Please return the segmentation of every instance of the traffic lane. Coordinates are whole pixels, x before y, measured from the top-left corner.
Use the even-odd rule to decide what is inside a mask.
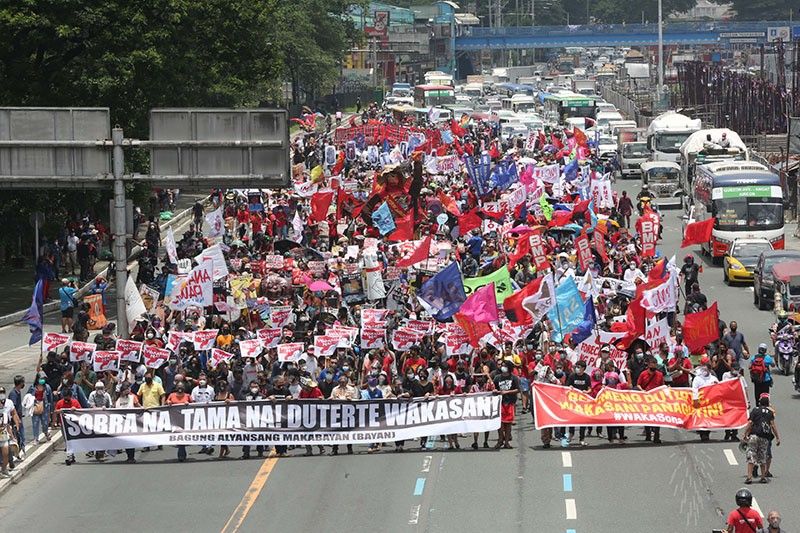
[[[169,529],[180,531],[195,529],[206,531],[222,531],[232,511],[236,508],[263,461],[216,460],[195,453],[199,447],[189,447],[189,460],[185,463],[176,463],[176,448],[166,447],[163,451],[137,452],[137,464],[125,464],[125,453],[100,464],[79,454],[77,463],[68,467],[64,465],[63,447],[41,466],[28,473],[17,488],[8,492],[0,502],[0,522],[6,531],[22,531],[34,524],[42,530],[73,531],[85,530],[88,524],[105,524],[111,515],[121,523],[134,523],[142,530],[162,531]],[[237,458],[241,449],[231,448]],[[48,502],[45,511],[42,502]]]
[[[425,531],[448,532],[463,527],[475,531],[563,531],[571,529],[581,530],[581,512],[577,512],[577,520],[566,516],[566,499],[572,499],[572,480],[568,478],[569,492],[565,492],[564,474],[572,475],[571,470],[563,468],[561,448],[542,449],[538,431],[533,429],[530,415],[518,415],[512,442],[513,450],[487,451],[482,449],[476,452],[470,449],[471,435],[461,440],[462,452],[443,452],[434,468],[432,480],[425,488],[431,501],[422,502],[420,525]],[[490,444],[494,444],[497,432],[492,432]],[[484,440],[480,434],[479,445]]]
[[[428,473],[423,472],[427,457],[437,457],[442,453],[431,450],[417,451],[417,441],[406,441],[406,452],[393,453],[394,445],[388,442],[380,453],[367,454],[365,446],[354,446],[355,455],[347,455],[345,445],[340,446],[339,457],[304,457],[302,448],[291,452],[289,457],[279,459],[266,484],[241,525],[241,531],[263,531],[265,524],[270,524],[270,530],[310,531],[319,529],[322,523],[327,530],[371,531],[384,528],[388,531],[417,526],[411,524],[413,508],[424,498],[429,490],[428,481],[418,482],[421,478],[427,480]],[[430,458],[429,468],[436,461]]]
[[[581,505],[581,513],[590,517],[586,531],[602,531],[598,524],[614,524],[615,530],[646,531],[656,533],[670,533],[676,531],[709,531],[723,524],[722,512],[729,507],[727,494],[717,494],[714,489],[715,479],[726,474],[724,458],[718,446],[696,442],[697,436],[693,433],[662,429],[662,446],[643,441],[640,428],[629,428],[625,431],[629,438],[624,445],[605,445],[600,449],[588,448],[572,455],[576,476],[576,497]]]

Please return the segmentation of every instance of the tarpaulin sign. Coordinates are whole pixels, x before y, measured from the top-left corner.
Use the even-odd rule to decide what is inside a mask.
[[[283,362],[296,362],[301,359],[305,351],[305,347],[304,343],[287,343],[283,344],[278,344],[277,349],[278,361]]]
[[[117,339],[115,348],[120,354],[121,360],[139,363],[141,357],[140,353],[143,343],[141,342],[122,339]]]
[[[42,349],[43,353],[47,353],[55,350],[59,347],[64,345],[68,343],[70,339],[70,334],[46,333],[43,338],[42,343]]]
[[[148,409],[86,409],[61,411],[62,428],[68,453],[164,445],[301,445],[306,444],[323,445],[360,444],[406,440],[433,435],[495,431],[500,427],[500,396],[484,393],[426,399],[422,401],[401,399],[360,401],[296,400],[270,402],[266,400],[165,406]]]
[[[616,368],[623,370],[627,369],[628,356],[626,352],[618,349],[612,342],[622,335],[601,331],[599,334],[595,333],[577,345],[571,354],[570,360],[574,363],[580,360],[586,361],[588,368],[597,368],[601,357],[600,351],[603,346],[607,346],[610,350],[609,354],[610,358],[614,363]]]
[[[94,352],[97,346],[96,344],[76,341],[73,341],[70,345],[69,353],[70,361],[75,362],[86,361],[90,361],[92,353]]]
[[[621,390],[602,388],[596,398],[577,389],[544,383],[533,383],[533,392],[536,429],[552,427],[597,426],[656,426],[692,430],[709,430],[736,429],[744,427],[748,420],[747,402],[743,385],[739,380],[729,380],[699,388],[699,407],[694,406],[692,388],[672,388],[664,386],[648,391]]]
[[[281,328],[264,328],[256,331],[257,336],[263,348],[273,348],[277,346],[280,340],[281,336]]]
[[[120,358],[120,352],[114,351],[101,351],[99,350],[94,352],[92,360],[93,362],[93,370],[96,372],[100,372],[107,371],[116,372],[119,370]]]

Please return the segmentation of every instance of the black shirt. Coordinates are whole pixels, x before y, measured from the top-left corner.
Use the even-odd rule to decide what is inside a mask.
[[[681,268],[680,273],[684,275],[685,283],[690,284],[697,282],[698,278],[698,274],[699,268],[694,262],[690,264],[684,264]]]
[[[585,372],[583,374],[579,374],[576,372],[574,372],[567,377],[566,385],[582,391],[587,391],[591,388],[590,378],[589,374]]]
[[[493,378],[496,390],[500,391],[519,390],[519,380],[515,375],[511,374],[504,375],[499,373]],[[517,393],[507,394],[502,396],[502,404],[515,404],[517,400]]]
[[[760,437],[769,439],[771,440],[774,436],[772,432],[771,423],[774,419],[774,413],[767,407],[759,407],[752,408],[748,419],[752,422],[752,433]]]
[[[427,394],[433,394],[434,390],[434,386],[431,382],[427,382],[423,384],[419,381],[414,381],[411,386],[411,393],[414,398],[423,397]]]

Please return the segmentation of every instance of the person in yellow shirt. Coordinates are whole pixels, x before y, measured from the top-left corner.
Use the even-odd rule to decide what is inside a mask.
[[[225,350],[229,350],[233,342],[234,337],[231,333],[229,324],[224,323],[221,328],[216,340],[216,346],[220,349]]]
[[[157,407],[164,404],[166,394],[164,389],[160,382],[155,382],[153,378],[153,374],[152,370],[148,370],[145,374],[145,383],[141,385],[138,391],[138,395],[142,407],[147,408]],[[146,447],[142,451],[149,451],[150,447]],[[158,446],[158,449],[162,449],[162,446]]]

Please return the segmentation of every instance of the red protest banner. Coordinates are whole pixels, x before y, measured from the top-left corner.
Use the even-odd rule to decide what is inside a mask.
[[[277,349],[278,361],[283,362],[296,362],[301,359],[305,350],[304,343],[286,343],[284,344],[278,344]]]
[[[323,335],[314,337],[314,354],[316,357],[325,356],[330,356],[335,352],[340,339],[334,336]]]
[[[260,340],[256,339],[250,340],[243,340],[239,341],[240,354],[242,358],[255,358],[260,354],[262,347]]]
[[[593,233],[593,244],[595,249],[598,253],[602,259],[603,263],[608,263],[609,259],[607,253],[605,239],[605,235],[601,232],[596,229]]]
[[[593,258],[588,237],[584,231],[574,240],[577,255],[580,267],[585,273],[588,270],[593,260]]]
[[[685,344],[692,354],[696,354],[703,353],[705,346],[719,338],[719,318],[717,304],[715,301],[707,310],[696,313],[685,315],[683,330]]]
[[[385,328],[365,327],[361,331],[361,349],[385,348]]]
[[[44,353],[52,351],[59,347],[68,343],[70,339],[70,334],[46,333],[43,338],[42,343],[42,348]]]
[[[548,262],[544,241],[540,230],[536,230],[528,236],[531,252],[537,271],[541,271],[550,267],[549,260]]]
[[[216,348],[211,349],[211,356],[209,362],[210,366],[216,368],[220,363],[229,361],[233,356],[233,354],[227,352]]]
[[[621,390],[602,388],[596,398],[577,389],[544,383],[534,383],[532,388],[534,402],[536,429],[552,427],[569,427],[595,425],[624,426],[656,426],[690,430],[739,429],[747,424],[748,415],[745,391],[739,380],[729,380],[700,388],[698,408],[694,406],[692,388],[672,388],[664,386],[648,391]]]
[[[407,328],[399,328],[394,331],[391,340],[393,348],[397,350],[408,350],[420,341],[424,335],[424,333],[419,331]]]
[[[659,220],[658,215],[648,210],[636,221],[636,230],[639,235],[642,257],[651,257],[655,255],[657,241],[659,230]]]

